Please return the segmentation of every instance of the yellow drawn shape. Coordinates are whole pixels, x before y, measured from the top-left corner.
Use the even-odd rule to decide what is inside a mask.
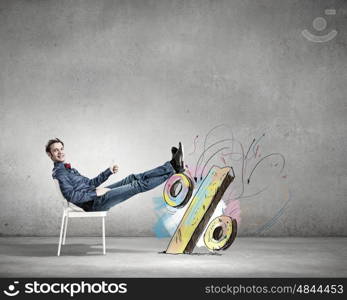
[[[222,215],[223,216],[216,217],[208,226],[205,232],[204,237],[204,242],[206,246],[209,250],[223,250],[227,248],[233,241],[236,235],[236,225],[235,220],[228,216]]]

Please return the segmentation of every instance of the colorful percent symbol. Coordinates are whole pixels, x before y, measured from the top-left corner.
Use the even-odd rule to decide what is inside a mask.
[[[231,167],[220,168],[214,165],[201,183],[197,191],[191,200],[189,205],[169,243],[166,252],[172,254],[192,253],[200,237],[214,212],[224,193],[235,177],[230,174]],[[213,220],[204,235],[204,241],[207,248],[212,251],[217,250],[224,250],[228,248],[236,237],[236,221],[226,216],[220,216],[217,221]],[[169,178],[165,185],[163,195],[167,204],[174,207],[182,207],[189,202],[194,188],[193,182],[186,174],[176,174]]]

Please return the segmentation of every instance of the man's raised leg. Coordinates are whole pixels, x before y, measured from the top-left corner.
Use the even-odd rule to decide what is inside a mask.
[[[164,175],[171,174],[170,176],[174,174],[175,172],[170,162],[168,161],[164,163],[164,164],[150,170],[146,171],[142,173],[135,174],[131,174],[123,179],[117,182],[107,186],[105,187],[111,189],[115,188],[132,183],[133,181],[144,180],[148,178],[161,176]]]
[[[174,174],[174,171],[154,177],[144,177],[137,180],[133,180],[131,183],[112,188],[112,189],[102,196],[96,199],[93,204],[92,211],[102,211],[107,210],[116,205],[122,202],[139,193],[145,192],[150,190],[158,186],[166,181],[170,177]]]

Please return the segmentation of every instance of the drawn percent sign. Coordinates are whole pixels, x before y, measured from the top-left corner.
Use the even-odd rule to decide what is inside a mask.
[[[174,254],[191,254],[195,248],[196,244],[213,214],[225,191],[234,179],[230,173],[231,167],[220,168],[217,166],[213,166],[206,177],[204,178],[192,199],[191,198],[194,187],[193,181],[184,173],[179,173],[172,176],[168,179],[164,187],[163,196],[166,203],[173,207],[180,208],[184,206],[191,200],[189,205],[177,228],[170,241],[165,253]],[[228,216],[220,216],[211,221],[204,234],[204,242],[207,248],[212,251],[225,250],[230,246],[236,237],[237,229],[237,221]]]

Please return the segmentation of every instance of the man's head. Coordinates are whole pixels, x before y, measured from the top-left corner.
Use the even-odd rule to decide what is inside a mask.
[[[65,158],[64,149],[64,144],[60,139],[56,138],[48,141],[48,142],[45,149],[47,154],[52,160],[54,162],[64,162]]]

